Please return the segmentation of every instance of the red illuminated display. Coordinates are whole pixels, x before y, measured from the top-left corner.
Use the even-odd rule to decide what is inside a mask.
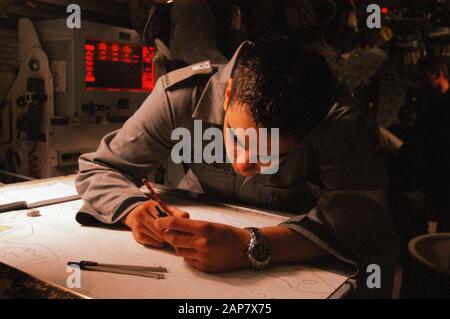
[[[86,74],[85,78],[87,90],[95,90],[128,91],[132,92],[141,91],[152,91],[154,87],[155,77],[153,60],[155,52],[154,48],[147,46],[138,46],[121,43],[91,40],[87,40],[85,46],[85,70]]]
[[[86,74],[86,82],[95,82],[94,65],[94,61],[95,47],[94,45],[86,44],[85,47],[86,54],[85,54]]]
[[[150,47],[143,46],[142,49],[143,64],[142,81],[142,86],[144,90],[152,90],[154,85],[154,71],[153,64],[154,50],[149,48]]]

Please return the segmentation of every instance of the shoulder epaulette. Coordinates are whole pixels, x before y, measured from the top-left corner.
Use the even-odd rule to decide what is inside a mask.
[[[175,70],[164,75],[163,79],[166,89],[170,88],[179,83],[196,75],[203,74],[213,74],[213,68],[209,60],[202,62],[185,67]]]

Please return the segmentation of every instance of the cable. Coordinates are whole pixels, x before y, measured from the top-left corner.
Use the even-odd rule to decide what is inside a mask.
[[[145,38],[146,30],[147,32],[148,25],[151,19],[151,12],[153,8],[153,5],[152,7],[149,11],[148,18],[147,18],[145,26],[143,30],[142,36],[142,40],[143,44],[147,44],[147,42]]]
[[[34,139],[33,144],[31,151],[28,154],[28,176],[32,177],[33,178],[39,178],[40,176],[39,158],[35,153],[35,152],[37,148],[37,141],[35,140]]]
[[[147,44],[146,35],[147,30],[155,15],[156,11],[156,6],[154,5],[152,5],[149,11],[147,20],[145,26],[143,30],[142,37],[143,44]]]

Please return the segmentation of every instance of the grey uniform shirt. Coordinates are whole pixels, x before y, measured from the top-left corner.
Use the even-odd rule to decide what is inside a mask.
[[[363,113],[335,104],[330,110],[322,125],[310,134],[301,147],[280,163],[278,173],[270,175],[258,175],[251,178],[245,178],[236,174],[230,164],[189,164],[189,167],[198,179],[205,193],[214,197],[292,213],[292,218],[283,224],[311,240],[333,255],[347,262],[358,264],[385,248],[391,237],[392,228],[391,221],[384,198],[384,191],[387,179],[382,158],[376,151],[369,126]],[[153,91],[138,110],[124,125],[120,130],[110,133],[103,138],[96,152],[82,155],[79,160],[79,173],[76,180],[76,187],[85,202],[80,214],[88,214],[105,224],[116,223],[134,208],[148,199],[139,190],[140,180],[157,169],[170,155],[172,147],[177,141],[171,141],[171,133],[175,128],[183,127],[193,131],[195,119],[203,120],[203,129],[213,126],[222,128],[224,116],[223,103],[226,84],[231,75],[238,54],[239,48],[231,61],[214,71],[209,64],[199,64],[169,74],[160,78]],[[200,156],[193,151],[193,158]]]

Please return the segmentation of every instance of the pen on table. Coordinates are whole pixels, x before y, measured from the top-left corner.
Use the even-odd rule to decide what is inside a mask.
[[[164,279],[165,277],[163,273],[167,273],[168,272],[167,268],[159,266],[158,267],[146,266],[121,265],[109,264],[103,264],[91,261],[87,261],[73,262],[69,261],[67,265],[74,265],[78,266],[82,270],[90,270],[95,271],[106,272],[131,275],[148,277],[156,279]]]
[[[153,188],[148,180],[144,178],[145,179],[142,179],[143,184],[145,185],[150,192],[151,196],[150,195],[151,199],[152,199],[156,201],[165,209],[163,211],[157,204],[155,207],[157,211],[158,217],[166,217],[170,215],[167,212],[171,211],[167,208],[167,207],[161,200],[159,196]]]
[[[25,201],[16,201],[18,202],[13,202],[5,204],[0,205],[0,213],[5,213],[13,210],[26,209],[27,207],[27,202]]]
[[[76,194],[78,195],[73,195],[55,198],[40,201],[29,203],[25,201],[22,201],[12,202],[4,204],[0,204],[0,213],[4,213],[15,210],[30,209],[38,208],[39,207],[62,203],[75,200],[80,199],[80,195]]]

